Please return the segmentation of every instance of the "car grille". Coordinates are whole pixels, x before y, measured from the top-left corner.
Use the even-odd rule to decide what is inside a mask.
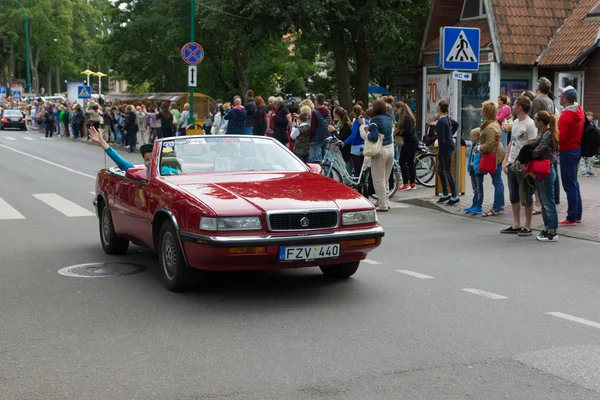
[[[269,229],[273,231],[312,230],[334,228],[338,225],[338,211],[315,211],[313,212],[281,213],[271,214],[269,216]]]

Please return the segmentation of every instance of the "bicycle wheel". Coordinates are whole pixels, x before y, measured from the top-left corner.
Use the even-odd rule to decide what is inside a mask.
[[[435,155],[431,154],[417,154],[417,157],[415,158],[416,174],[416,179],[419,184],[426,187],[435,187],[435,170],[436,164],[435,159]]]
[[[326,176],[324,171],[323,174],[323,175],[328,177],[332,179],[341,183],[343,183],[343,180],[342,175],[334,166],[329,172],[328,176],[327,174]]]

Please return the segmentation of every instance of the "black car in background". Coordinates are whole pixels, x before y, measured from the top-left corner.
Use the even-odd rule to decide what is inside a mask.
[[[27,130],[26,125],[25,119],[25,115],[19,110],[13,110],[7,109],[9,110],[4,110],[0,118],[0,130],[4,130],[6,128],[18,128],[22,130]]]

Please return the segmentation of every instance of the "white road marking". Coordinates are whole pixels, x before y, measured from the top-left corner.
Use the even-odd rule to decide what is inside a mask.
[[[4,138],[8,140],[13,141],[17,140],[16,138],[9,136],[5,136]]]
[[[550,315],[567,320],[569,320],[575,322],[592,327],[600,329],[600,323],[573,316],[559,312],[547,312],[546,314]]]
[[[93,195],[96,195],[96,193],[97,192],[93,191],[88,192]]]
[[[45,203],[56,210],[69,217],[94,216],[95,214],[84,208],[56,194],[52,193],[48,193],[44,194],[33,194],[32,196],[41,201]]]
[[[0,144],[0,147],[7,149],[15,153],[17,153],[34,159],[48,164],[62,169],[88,178],[95,179],[97,178],[92,175],[87,174],[68,167],[37,156],[21,151],[6,145]]]
[[[0,197],[0,220],[19,219],[25,219],[25,217],[21,214],[14,208],[4,200]]]
[[[363,261],[368,264],[373,265],[379,265],[382,263],[372,260],[368,259],[364,259]]]
[[[34,138],[26,136],[22,137],[26,140],[32,141],[36,140]]]
[[[434,279],[434,277],[432,276],[427,275],[407,270],[396,270],[396,272],[397,272],[414,277],[420,279]]]
[[[477,289],[470,289],[466,288],[468,289],[462,289],[462,292],[463,291],[477,295],[491,299],[495,300],[502,299],[507,299],[508,297],[493,293],[484,291]]]

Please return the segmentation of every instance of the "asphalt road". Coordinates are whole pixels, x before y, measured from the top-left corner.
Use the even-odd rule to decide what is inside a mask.
[[[414,207],[396,208],[380,217],[386,230],[385,244],[371,255],[353,278],[339,283],[325,279],[317,269],[263,273],[213,274],[205,287],[183,294],[169,293],[161,284],[156,257],[133,246],[126,256],[112,257],[102,253],[91,199],[95,174],[105,163],[100,148],[63,139],[42,140],[36,132],[1,131],[0,136],[0,244],[0,399],[14,400],[117,399],[171,400],[214,399],[468,399],[579,400],[600,399],[600,269],[597,262],[598,244],[561,237],[559,244],[536,243],[535,239],[499,235],[499,225],[461,218]],[[63,267],[84,263],[116,261],[141,264],[150,268],[146,272],[128,276],[90,279],[65,277],[56,272]],[[141,163],[140,155],[126,155],[132,162]]]

